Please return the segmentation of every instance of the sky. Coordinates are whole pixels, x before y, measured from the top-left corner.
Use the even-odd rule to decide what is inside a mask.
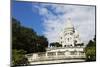
[[[64,26],[67,22],[67,20],[70,16],[73,26],[74,24],[75,29],[79,32],[81,40],[85,43],[86,43],[90,40],[94,38],[95,32],[95,6],[89,6],[77,5],[63,4],[59,4],[47,3],[31,2],[19,2],[13,1],[12,6],[12,17],[13,17],[20,21],[23,26],[29,27],[35,30],[36,31],[38,35],[43,35],[48,38],[49,43],[54,42],[58,42],[59,33],[61,32]]]

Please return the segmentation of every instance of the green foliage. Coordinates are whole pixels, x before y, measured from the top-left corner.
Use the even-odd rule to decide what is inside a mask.
[[[90,40],[85,49],[86,59],[86,61],[95,61],[96,59],[96,38],[94,38],[94,41]]]
[[[50,43],[50,46],[55,47],[62,47],[62,45],[57,42],[52,42],[54,43]]]
[[[19,50],[13,49],[12,52],[12,58],[13,66],[20,65],[24,65],[28,64],[28,61],[26,57],[25,58],[25,53],[27,53],[23,50]]]
[[[48,41],[47,40],[44,36],[40,36],[36,34],[36,33],[33,29],[25,27],[20,24],[20,22],[13,18],[12,21],[12,48],[15,49],[19,49],[17,50],[22,49],[26,51],[26,53],[40,52],[46,51],[45,50],[45,49],[48,45]],[[38,45],[39,43],[39,47]]]
[[[76,39],[74,42],[75,46],[84,46],[84,43],[78,44],[77,43]]]
[[[47,38],[46,38],[43,36],[38,36],[36,42],[36,43],[45,47],[48,47],[48,43]]]
[[[75,44],[75,46],[84,46],[84,43],[80,43],[82,44]]]
[[[13,66],[20,65],[24,65],[28,64],[28,61],[26,57],[25,58],[25,54],[29,53],[44,52],[46,51],[46,46],[47,48],[48,44],[47,38],[43,37],[45,36],[40,36],[36,34],[36,33],[33,29],[25,27],[20,24],[20,22],[13,18],[12,19],[12,60]]]

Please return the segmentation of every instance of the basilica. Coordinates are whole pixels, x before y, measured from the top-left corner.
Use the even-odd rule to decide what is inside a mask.
[[[78,31],[75,29],[72,23],[70,18],[68,18],[66,25],[65,23],[65,28],[60,32],[59,37],[59,43],[62,44],[62,47],[72,47],[70,46],[74,47],[76,43],[77,44],[81,44],[82,43],[80,39]]]
[[[37,53],[27,54],[26,56],[28,59],[31,65],[32,64],[41,64],[56,63],[71,62],[81,62],[85,61],[85,57],[86,58],[84,50],[85,46],[80,44],[82,44],[82,42],[79,35],[78,31],[77,31],[72,23],[71,19],[69,18],[66,22],[66,23],[63,29],[59,34],[59,44],[63,45],[60,47],[50,47],[46,48],[46,52],[41,52]]]

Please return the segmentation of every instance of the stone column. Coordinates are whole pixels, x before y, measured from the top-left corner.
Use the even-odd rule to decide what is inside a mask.
[[[48,52],[46,52],[45,56],[48,57]]]
[[[57,58],[58,54],[56,51],[56,56]]]

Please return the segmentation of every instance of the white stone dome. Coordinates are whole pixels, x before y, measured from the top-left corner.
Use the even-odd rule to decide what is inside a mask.
[[[73,23],[72,25],[70,17],[67,21],[66,26],[66,28],[74,28]]]

